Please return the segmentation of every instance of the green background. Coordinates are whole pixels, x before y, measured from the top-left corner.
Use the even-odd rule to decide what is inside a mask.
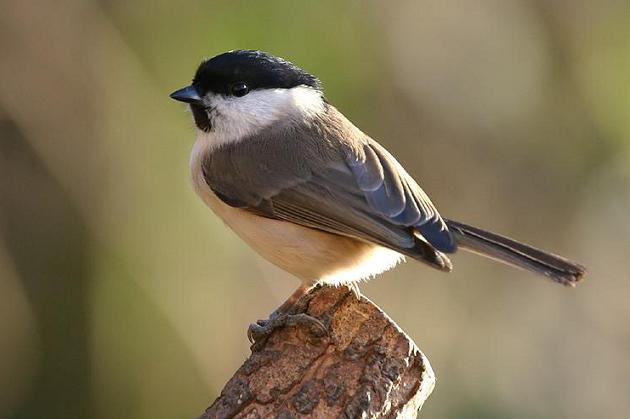
[[[0,417],[9,419],[104,418],[193,418],[201,413],[248,354],[247,324],[270,313],[297,285],[297,281],[256,256],[208,210],[194,194],[188,179],[188,161],[194,135],[190,114],[167,94],[189,82],[200,60],[230,49],[255,48],[285,57],[322,78],[327,98],[355,123],[388,148],[419,181],[445,216],[486,227],[581,261],[591,272],[585,283],[573,290],[467,254],[454,256],[455,272],[448,276],[411,261],[363,286],[363,291],[399,323],[429,357],[439,380],[421,415],[428,418],[623,418],[630,409],[630,275],[630,3],[617,1],[368,1],[93,1],[63,0],[52,2],[5,0],[0,5]]]

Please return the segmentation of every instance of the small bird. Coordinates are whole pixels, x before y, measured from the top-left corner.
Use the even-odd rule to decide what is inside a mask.
[[[407,256],[442,271],[451,271],[452,266],[448,256],[459,248],[548,277],[561,284],[573,286],[583,277],[585,270],[581,265],[503,236],[459,222],[442,218],[428,196],[395,158],[385,148],[354,125],[325,98],[319,79],[286,60],[257,50],[235,50],[205,60],[199,65],[191,85],[173,92],[170,98],[189,104],[197,130],[190,163],[191,178],[197,194],[231,229],[264,258],[300,279],[301,285],[289,299],[266,320],[261,320],[249,327],[250,339],[256,340],[282,324],[311,320],[290,313],[292,306],[316,284],[355,286],[360,282],[392,268]]]

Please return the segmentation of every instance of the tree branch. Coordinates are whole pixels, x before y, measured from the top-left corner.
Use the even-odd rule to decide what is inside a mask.
[[[373,303],[363,296],[358,298],[349,288],[316,287],[300,301],[298,311],[317,318],[329,328],[329,335],[318,339],[304,325],[288,326],[275,330],[266,342],[262,342],[228,382],[217,399],[200,418],[280,418],[285,419],[301,417],[326,418],[344,417],[351,418],[414,418],[434,387],[435,378],[429,362],[412,341],[394,322]]]

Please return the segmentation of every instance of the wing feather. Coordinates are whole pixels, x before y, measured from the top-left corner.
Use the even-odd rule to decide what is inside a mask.
[[[251,138],[215,149],[207,155],[202,164],[205,180],[218,197],[229,205],[247,208],[258,214],[368,241],[394,249],[410,256],[427,258],[427,246],[418,244],[418,236],[422,235],[430,245],[439,251],[452,252],[456,249],[452,236],[429,198],[388,151],[355,128],[348,139],[348,126],[355,127],[333,108],[329,107],[329,120],[316,123],[270,129]]]

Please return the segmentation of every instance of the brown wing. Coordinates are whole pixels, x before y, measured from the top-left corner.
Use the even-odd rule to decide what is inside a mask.
[[[341,138],[334,124],[323,123],[313,126],[291,126],[269,129],[255,137],[224,146],[207,155],[203,163],[204,176],[211,189],[227,204],[248,209],[260,215],[283,220],[334,233],[353,237],[385,246],[411,256],[426,257],[427,249],[433,247],[441,251],[451,252],[455,250],[454,241],[434,206],[417,184],[385,149],[358,131],[352,131],[353,138]],[[418,238],[420,234],[429,242],[431,247]]]

